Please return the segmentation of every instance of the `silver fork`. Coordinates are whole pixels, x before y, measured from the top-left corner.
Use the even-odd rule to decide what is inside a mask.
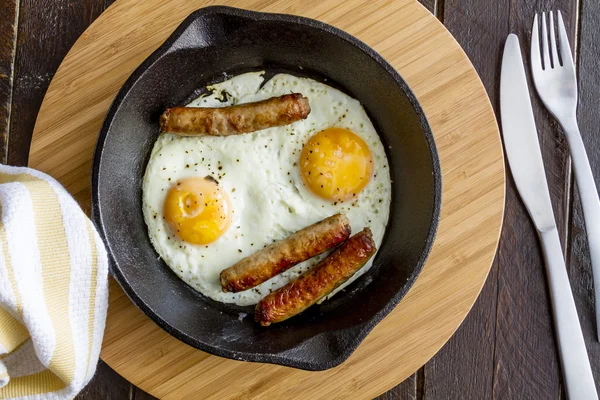
[[[577,101],[577,83],[575,69],[570,47],[562,15],[558,10],[558,49],[554,25],[554,12],[549,12],[550,36],[547,31],[546,13],[542,13],[541,21],[542,29],[542,52],[540,52],[540,38],[538,26],[538,15],[534,17],[531,42],[531,65],[534,83],[539,96],[546,107],[560,123],[567,138],[584,214],[592,267],[594,284],[597,337],[600,341],[600,308],[598,303],[600,299],[600,201],[584,145],[580,133],[576,117]],[[548,43],[548,35],[550,39],[550,47]],[[558,59],[560,54],[562,62]]]

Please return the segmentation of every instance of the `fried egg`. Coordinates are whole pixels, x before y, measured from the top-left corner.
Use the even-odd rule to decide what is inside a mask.
[[[219,281],[220,272],[245,257],[313,223],[340,212],[350,219],[353,234],[368,226],[372,231],[377,248],[381,245],[388,219],[391,199],[391,184],[388,163],[383,145],[373,125],[359,102],[341,91],[311,79],[285,74],[277,74],[265,83],[262,71],[239,75],[209,87],[209,92],[190,103],[189,107],[220,107],[257,101],[294,92],[302,94],[308,98],[312,110],[307,119],[285,126],[271,128],[247,134],[222,137],[183,137],[172,134],[162,134],[155,143],[146,170],[142,187],[143,211],[150,239],[159,256],[186,283],[206,296],[218,301],[240,305],[252,305],[272,291],[286,284],[326,256],[322,255],[302,263],[252,289],[237,293],[223,293]],[[333,295],[368,270],[372,264],[372,260],[347,282],[329,296]]]

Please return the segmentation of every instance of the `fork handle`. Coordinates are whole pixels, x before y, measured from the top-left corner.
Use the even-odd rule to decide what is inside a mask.
[[[600,340],[600,201],[592,172],[587,155],[576,120],[573,117],[573,121],[563,125],[568,141],[577,184],[579,191],[583,210],[586,230],[588,239],[594,284],[597,339]]]
[[[547,275],[554,318],[556,334],[567,396],[569,400],[589,400],[598,399],[593,376],[572,292],[567,273],[557,229],[555,228],[539,233],[546,262]]]

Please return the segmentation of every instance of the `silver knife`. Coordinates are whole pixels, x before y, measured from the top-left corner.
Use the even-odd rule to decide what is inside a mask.
[[[506,42],[502,63],[500,95],[501,120],[505,149],[513,178],[517,188],[538,232],[544,254],[553,312],[555,329],[566,390],[569,400],[583,400],[598,399],[593,376],[565,265],[551,203],[538,138],[518,37],[511,33]]]

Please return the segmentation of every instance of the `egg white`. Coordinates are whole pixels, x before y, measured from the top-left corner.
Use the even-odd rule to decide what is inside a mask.
[[[369,226],[378,248],[381,244],[388,219],[391,199],[391,185],[388,163],[383,145],[374,127],[360,103],[342,92],[317,81],[286,74],[278,74],[260,87],[264,80],[262,71],[240,75],[210,87],[211,92],[191,102],[188,106],[201,107],[218,107],[257,101],[297,91],[308,98],[312,111],[307,119],[287,126],[271,128],[248,134],[224,137],[182,137],[171,134],[162,134],[155,143],[143,180],[143,211],[150,239],[159,255],[179,277],[196,290],[217,301],[242,305],[254,304],[271,291],[284,285],[324,257],[320,256],[300,264],[252,289],[239,293],[222,293],[219,281],[219,273],[236,262],[273,242],[324,218],[339,212],[344,213],[350,220],[353,234]],[[369,146],[374,160],[374,176],[353,202],[334,203],[315,196],[304,184],[299,173],[298,162],[303,144],[314,134],[329,127],[347,128],[361,137]],[[212,175],[231,199],[233,212],[231,226],[219,239],[209,245],[191,245],[175,237],[163,217],[164,198],[171,185],[184,177]],[[372,260],[336,292],[366,272],[372,265]]]

